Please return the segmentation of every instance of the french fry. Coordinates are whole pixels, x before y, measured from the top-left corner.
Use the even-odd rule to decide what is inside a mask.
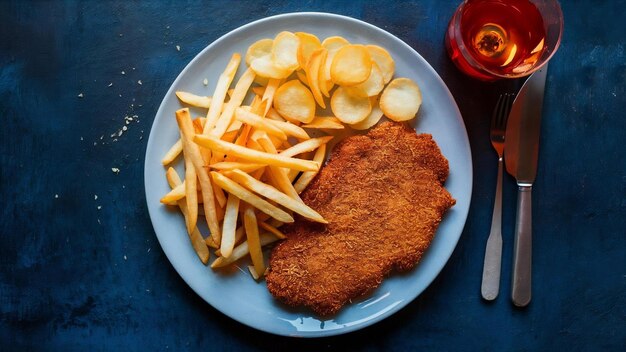
[[[279,230],[275,227],[265,222],[259,222],[259,227],[266,230],[270,232],[280,239],[283,239],[287,237]]]
[[[245,241],[240,244],[236,246],[231,254],[228,258],[219,257],[211,263],[211,268],[218,268],[226,266],[246,256],[249,252],[249,246],[247,241]],[[276,236],[270,233],[262,233],[259,237],[261,247],[279,240]]]
[[[344,125],[342,124],[340,120],[335,117],[322,117],[316,116],[311,123],[306,124],[301,127],[307,128],[318,129],[344,129]]]
[[[221,207],[217,206],[216,209],[218,223],[223,221],[225,213],[225,207]],[[218,186],[216,185],[214,184],[214,186]]]
[[[237,228],[235,234],[235,245],[239,245],[244,239],[245,235],[245,230],[243,225]],[[221,258],[222,254],[220,249],[216,247],[215,255]],[[274,221],[278,222],[277,220],[273,219],[270,220]],[[261,214],[266,216],[266,214],[262,213]],[[240,205],[240,209],[242,208]],[[242,216],[241,213],[240,216]]]
[[[196,107],[205,108],[209,108],[212,100],[212,98],[207,96],[200,96],[190,93],[182,91],[178,91],[175,93],[179,100],[184,103]]]
[[[314,138],[304,141],[293,146],[280,152],[279,154],[285,156],[290,157],[317,149],[320,146],[329,142],[334,136],[326,136],[322,137]]]
[[[266,169],[265,167],[260,169],[259,169],[251,173],[251,176],[256,179],[259,180],[263,175]]]
[[[221,139],[228,142],[234,142],[239,132],[238,130],[234,130],[234,131],[227,132],[222,135]]]
[[[233,120],[233,116],[236,110],[242,103],[246,95],[249,88],[254,80],[255,74],[249,67],[241,77],[235,86],[233,94],[219,118],[214,129],[210,131],[211,135],[221,138],[228,128]]]
[[[286,223],[290,223],[294,221],[293,217],[284,211],[261,198],[227,177],[216,172],[210,172],[213,179],[220,187],[263,212],[278,220]]]
[[[286,169],[270,165],[269,167],[272,178],[275,182],[278,189],[279,189],[293,199],[303,203],[288,177]],[[258,141],[265,150],[266,152],[277,155],[277,152],[274,146],[268,138],[260,138]]]
[[[197,118],[192,120],[192,124],[194,128],[195,133],[202,133],[204,124],[206,122],[206,118],[202,118],[198,117]]]
[[[243,186],[287,208],[301,215],[310,220],[322,223],[328,223],[321,215],[311,208],[302,202],[294,199],[283,193],[273,187],[269,186],[262,182],[257,180],[246,173],[239,170],[233,170],[229,175],[231,179]]]
[[[315,171],[319,169],[319,164],[313,161],[286,157],[265,152],[254,150],[228,142],[222,141],[210,136],[201,135],[197,135],[192,139],[196,144],[214,151],[220,152],[227,155],[231,154],[244,160],[248,160],[253,162],[260,163],[282,167],[290,168],[302,171]]]
[[[215,125],[220,115],[228,89],[235,75],[241,60],[240,54],[236,53],[232,55],[232,56],[226,68],[220,76],[217,83],[209,109],[207,113],[207,120],[204,126],[203,134],[208,134]]]
[[[174,188],[164,196],[161,198],[160,202],[165,204],[169,204],[173,202],[175,202],[185,197],[185,183],[183,182]]]
[[[245,146],[247,145],[248,138],[251,130],[252,129],[250,125],[243,125],[241,132],[237,138],[235,142],[236,145]],[[223,160],[227,162],[231,162],[238,161],[236,157],[232,155],[229,155]]]
[[[242,225],[238,227],[235,233],[235,244],[237,245],[241,243],[241,242],[245,240],[245,229],[243,225]],[[270,220],[274,220],[276,219],[272,219]]]
[[[211,183],[213,190],[214,196],[216,200],[221,208],[225,207],[226,203],[226,197],[222,189],[218,186],[213,183]]]
[[[257,141],[261,136],[262,135],[255,133],[261,131],[253,131],[256,132],[252,134],[247,142],[246,147],[257,151],[264,151],[264,150]],[[266,134],[263,135],[267,136]]]
[[[300,193],[304,190],[317,174],[319,172],[309,171],[307,172],[303,172],[298,179],[294,185],[295,190]],[[321,164],[324,161],[326,149],[326,144],[322,144],[317,150],[313,158],[313,159]]]
[[[255,268],[254,265],[249,265],[248,268],[249,271],[254,280],[259,280],[260,277],[258,273],[257,273]]]
[[[290,122],[270,119],[266,119],[267,123],[271,124],[275,126],[281,130],[287,135],[295,137],[299,139],[309,139],[310,137],[306,131],[300,127]]]
[[[270,119],[278,121],[287,121],[272,107],[271,106],[266,115],[267,118]],[[299,122],[291,122],[293,123],[298,126]]]
[[[264,91],[262,98],[262,102],[265,102],[266,106],[265,104],[264,110],[262,116],[265,116],[270,108],[273,104],[273,100],[276,90],[280,85],[282,83],[282,79],[270,79],[266,88]]]
[[[263,276],[265,272],[265,265],[260,241],[257,221],[255,213],[253,208],[249,206],[246,206],[244,212],[244,225],[251,259],[253,263],[256,272],[259,276]]]
[[[253,86],[251,89],[253,92],[255,94],[262,97],[264,94],[266,88],[264,87],[266,86]]]
[[[162,160],[162,164],[165,166],[169,165],[172,162],[182,153],[182,141],[179,139],[166,153]]]
[[[300,173],[299,171],[295,170],[289,170],[287,174],[288,178],[291,183],[295,180]]]
[[[188,233],[192,233],[197,224],[198,212],[198,205],[197,182],[197,173],[190,157],[186,157],[185,160],[185,184],[186,182],[185,191],[185,199],[187,206],[189,214],[187,225],[187,229]],[[182,130],[181,133],[182,136]]]
[[[188,233],[191,243],[202,263],[206,265],[208,262],[210,254],[206,244],[204,240],[197,227],[195,227],[191,233]],[[176,188],[184,184],[181,180],[179,176],[174,169],[170,167],[166,173],[166,177],[169,184],[172,189]],[[178,200],[177,204],[186,220],[189,216],[187,205],[185,200]]]
[[[242,122],[252,126],[257,129],[265,131],[269,134],[279,138],[282,140],[287,140],[287,135],[280,128],[271,123],[273,121],[263,118],[263,117],[240,108],[236,110],[235,115],[236,119]]]
[[[189,113],[189,109],[186,108],[176,111],[176,117],[179,128],[181,132],[181,138],[183,142],[183,151],[185,155],[185,163],[193,167],[201,184],[203,204],[205,217],[212,236],[216,243],[220,243],[220,230],[218,221],[212,185],[207,171],[204,167],[204,163],[198,146],[192,142],[193,130],[191,119]],[[188,204],[195,202],[196,214],[197,219],[197,199],[196,190],[188,186],[190,183],[186,181],[186,188],[193,189],[193,199],[187,198]],[[195,184],[196,179],[194,175],[192,182]]]
[[[209,247],[213,248],[217,250],[216,252],[216,254],[218,250],[219,252],[219,246],[215,242],[211,236],[209,236],[205,238],[205,244]]]
[[[237,218],[239,210],[239,206],[240,202],[239,198],[230,193],[227,201],[224,218],[222,229],[222,234],[220,250],[221,250],[221,255],[228,258],[231,254],[235,244],[235,236],[237,224]]]
[[[235,132],[236,132],[236,135],[238,135],[241,129],[243,124],[239,121],[233,120],[229,126],[226,132],[226,133]],[[225,136],[221,138],[224,140],[226,140]]]
[[[265,166],[261,164],[245,163],[241,162],[220,162],[211,165],[210,167],[217,170],[226,171],[230,171],[236,169],[238,169],[248,173],[259,169]]]

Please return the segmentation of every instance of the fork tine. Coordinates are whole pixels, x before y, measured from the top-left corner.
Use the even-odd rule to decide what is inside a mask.
[[[508,93],[505,100],[504,107],[503,111],[501,115],[502,120],[501,123],[502,128],[505,128],[512,105],[515,97],[515,94],[511,93]]]

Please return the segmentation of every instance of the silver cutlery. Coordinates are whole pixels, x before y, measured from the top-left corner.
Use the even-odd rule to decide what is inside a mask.
[[[498,100],[492,116],[490,132],[491,143],[497,154],[498,158],[497,182],[492,217],[491,229],[486,245],[482,277],[481,292],[482,297],[486,300],[494,300],[498,295],[499,291],[501,267],[502,247],[501,217],[502,197],[503,154],[505,147],[505,132],[509,113],[515,94],[501,94]]]
[[[532,217],[531,196],[532,186],[536,176],[541,122],[542,108],[548,64],[528,78],[517,95],[510,112],[506,130],[506,147],[504,152],[507,172],[516,178],[518,189],[518,194],[514,249],[514,255],[512,279],[512,293],[511,297],[514,305],[521,307],[525,306],[531,301],[532,245]]]

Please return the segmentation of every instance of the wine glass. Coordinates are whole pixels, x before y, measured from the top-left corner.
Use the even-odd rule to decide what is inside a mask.
[[[452,60],[459,69],[470,76],[485,81],[494,81],[501,78],[515,78],[527,76],[539,69],[553,56],[559,46],[563,29],[563,16],[558,0],[465,0],[457,9],[450,21],[445,38],[446,47]]]

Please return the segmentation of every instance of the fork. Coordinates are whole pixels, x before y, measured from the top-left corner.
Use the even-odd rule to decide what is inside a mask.
[[[491,143],[498,156],[498,167],[496,191],[493,209],[491,229],[486,246],[482,279],[481,291],[482,297],[486,300],[494,300],[497,296],[499,292],[499,287],[501,267],[502,241],[501,227],[502,185],[503,163],[503,153],[505,146],[505,130],[508,117],[515,95],[510,93],[500,95],[493,113],[491,122],[490,135]]]

